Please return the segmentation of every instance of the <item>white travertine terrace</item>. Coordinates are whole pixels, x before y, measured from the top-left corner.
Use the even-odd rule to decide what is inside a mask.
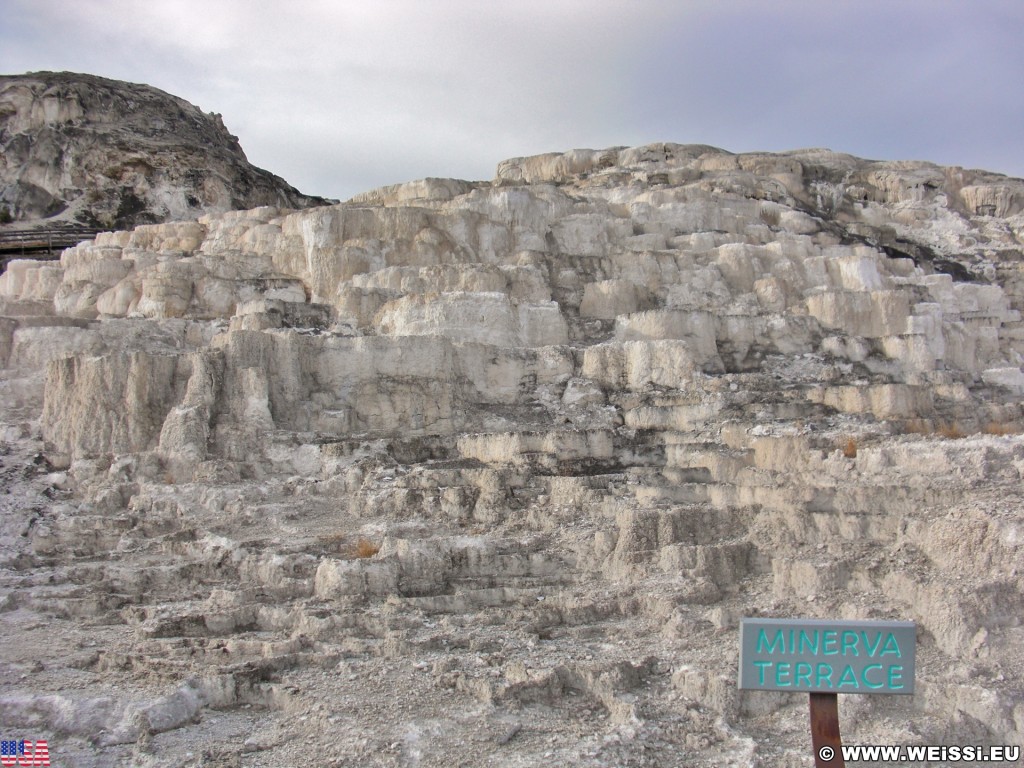
[[[101,674],[71,691],[61,686],[60,662],[0,693],[1,720],[63,736],[81,766],[144,753],[152,766],[185,738],[205,738],[193,717],[219,717],[238,743],[233,765],[292,764],[300,741],[323,763],[357,757],[363,765],[797,765],[806,751],[804,697],[735,690],[736,623],[741,615],[914,619],[919,625],[918,692],[912,701],[844,700],[844,725],[856,743],[1020,743],[1024,725],[1022,522],[1024,351],[1024,181],[925,163],[872,162],[824,150],[734,155],[708,146],[661,144],[505,160],[492,183],[431,178],[369,192],[343,204],[301,211],[261,208],[102,234],[49,262],[13,261],[0,279],[0,360],[8,451],[39,450],[43,469],[12,484],[22,500],[6,511],[0,637],[26,665],[33,657],[25,613],[65,621],[67,665]],[[84,659],[74,644],[94,625],[102,647]],[[51,498],[30,515],[28,497],[46,487]]]

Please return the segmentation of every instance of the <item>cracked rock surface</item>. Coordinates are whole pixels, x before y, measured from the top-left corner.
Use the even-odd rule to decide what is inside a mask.
[[[850,743],[1020,743],[1024,732],[1023,425],[1024,181],[925,163],[873,162],[823,150],[737,155],[706,146],[659,144],[508,159],[489,183],[434,178],[371,191],[342,204],[300,211],[266,207],[102,234],[49,262],[13,261],[0,279],[0,729],[7,738],[47,738],[55,764],[83,766],[811,766],[805,695],[737,691],[738,620],[744,616],[914,620],[917,624],[917,693],[912,697],[841,696],[843,737]]]
[[[273,204],[301,208],[330,202],[302,194],[283,179],[250,164],[236,137],[229,133],[219,114],[206,113],[189,102],[149,86],[76,73],[37,72],[21,75],[0,75],[0,210],[14,219],[18,230],[37,223],[50,227],[68,225],[123,229],[141,224],[192,219],[204,214]]]

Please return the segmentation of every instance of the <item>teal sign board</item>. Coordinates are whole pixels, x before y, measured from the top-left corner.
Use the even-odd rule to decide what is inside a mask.
[[[912,694],[914,690],[915,653],[915,625],[911,622],[887,621],[838,621],[803,619],[775,619],[745,618],[740,622],[740,651],[739,688],[753,690],[870,694]]]

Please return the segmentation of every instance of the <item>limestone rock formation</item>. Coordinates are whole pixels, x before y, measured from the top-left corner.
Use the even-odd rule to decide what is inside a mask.
[[[0,494],[0,727],[43,737],[66,764],[211,765],[810,765],[805,696],[736,691],[737,624],[741,616],[910,619],[918,623],[918,693],[911,698],[842,697],[844,735],[852,743],[1020,743],[1024,733],[1023,438],[1024,181],[925,163],[872,162],[824,150],[735,155],[712,147],[659,144],[505,160],[492,183],[429,179],[369,192],[343,204],[295,212],[270,206],[108,233],[64,252],[59,263],[14,261],[0,280],[4,496]]]
[[[229,133],[219,115],[207,114],[186,101],[152,87],[74,73],[42,72],[0,77],[0,207],[20,225],[41,219],[122,230],[140,224],[197,218],[205,214],[269,205],[296,208],[327,204],[328,200],[303,195],[282,179],[249,164],[237,138]]]

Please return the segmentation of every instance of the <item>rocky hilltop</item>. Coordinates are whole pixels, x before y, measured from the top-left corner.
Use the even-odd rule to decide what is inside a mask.
[[[4,432],[0,601],[1,730],[46,739],[62,765],[381,765],[810,766],[806,695],[736,691],[739,617],[903,618],[917,622],[918,691],[911,697],[841,696],[843,734],[849,743],[1020,744],[1024,733],[1022,344],[1024,181],[926,163],[872,162],[825,150],[736,155],[710,147],[660,144],[505,160],[491,183],[434,178],[371,191],[343,204],[290,213],[268,206],[109,233],[64,252],[59,264],[15,260],[0,281],[0,353]]]
[[[127,83],[84,74],[41,72],[0,78],[0,208],[21,225],[39,220],[120,229],[148,223],[193,219],[205,214],[270,205],[295,208],[326,204],[330,201],[301,194],[282,179],[249,163],[236,137],[230,134],[218,114],[208,114],[186,101],[147,85]]]

